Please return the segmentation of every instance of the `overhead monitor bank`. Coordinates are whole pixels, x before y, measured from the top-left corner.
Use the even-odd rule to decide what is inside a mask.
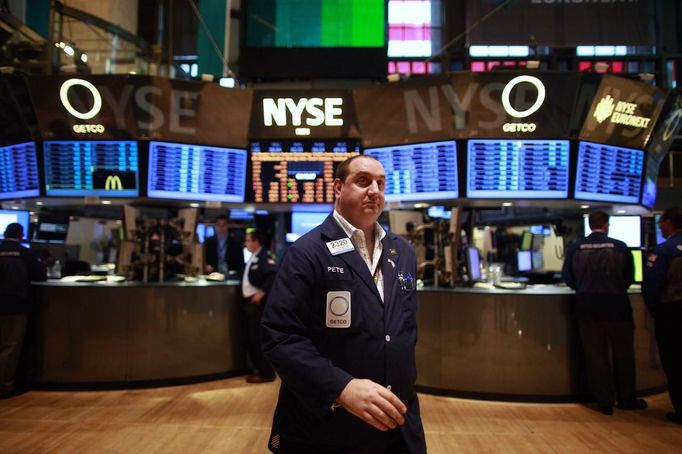
[[[676,104],[667,91],[618,77],[559,73],[499,73],[446,74],[350,90],[269,90],[227,89],[207,84],[137,76],[27,77],[27,87],[36,103],[39,136],[16,144],[4,144],[2,157],[8,156],[7,147],[23,146],[28,150],[23,164],[43,163],[44,180],[36,183],[39,173],[28,172],[28,193],[8,184],[3,173],[1,197],[104,195],[166,197],[193,200],[269,203],[329,203],[334,167],[347,156],[363,151],[380,159],[389,171],[387,199],[391,201],[522,198],[591,200],[609,203],[652,204],[658,159],[648,162],[650,145],[656,156],[664,155],[682,116],[675,113]],[[192,181],[203,158],[191,161],[182,158],[172,163],[177,150],[181,155],[230,156],[228,165],[212,158],[199,169],[201,184]],[[31,143],[36,143],[36,157],[32,160]]]

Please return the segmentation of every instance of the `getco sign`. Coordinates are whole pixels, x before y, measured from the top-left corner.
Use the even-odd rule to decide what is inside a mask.
[[[537,77],[525,75],[522,75],[514,78],[506,84],[502,92],[501,98],[502,106],[507,114],[515,118],[524,118],[529,116],[536,112],[542,105],[545,99],[546,93],[544,85]],[[522,111],[516,110],[512,105],[510,101],[511,90],[520,83],[529,83],[534,86],[537,92],[537,96],[535,102],[528,108]],[[502,128],[504,132],[534,132],[538,126],[534,123],[522,123],[518,122],[512,123],[504,123]]]
[[[96,87],[91,83],[82,79],[69,79],[61,85],[59,93],[62,104],[69,114],[81,120],[88,120],[98,115],[102,106],[102,98]],[[94,100],[92,108],[88,111],[84,113],[79,111],[73,107],[69,100],[68,94],[70,88],[77,85],[86,88],[92,95]],[[105,129],[103,125],[99,124],[78,124],[73,126],[73,131],[80,134],[85,133],[104,133]]]

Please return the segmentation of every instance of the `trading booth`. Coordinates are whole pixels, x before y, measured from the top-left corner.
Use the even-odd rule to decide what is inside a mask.
[[[511,206],[559,213],[579,212],[584,204],[613,211],[628,209],[628,215],[611,219],[632,250],[640,274],[649,233],[639,229],[655,203],[658,168],[669,147],[682,115],[682,103],[677,93],[609,74],[510,72],[442,74],[344,90],[275,90],[227,89],[211,84],[139,76],[43,77],[3,77],[3,87],[13,87],[33,108],[3,100],[3,108],[19,120],[3,127],[1,197],[7,199],[72,200],[75,204],[119,197],[128,204],[198,203],[240,210],[281,212],[286,226],[277,228],[291,241],[319,223],[332,207],[334,169],[345,158],[362,153],[378,158],[386,170],[387,227],[409,238],[416,247],[420,270],[432,273],[419,293],[418,385],[425,391],[475,396],[523,399],[575,399],[585,392],[579,340],[571,317],[572,291],[561,285],[477,286],[486,272],[470,231],[477,220],[495,222]],[[162,267],[159,282],[49,282],[38,286],[37,383],[119,383],[198,378],[239,372],[247,366],[240,343],[237,282],[164,282]],[[638,388],[643,392],[660,388],[665,382],[654,345],[652,326],[637,287],[629,291],[635,315]],[[552,232],[548,222],[525,230],[514,254],[516,271],[530,273],[543,267],[542,245]],[[185,214],[182,242],[194,256],[186,270],[200,271],[200,248],[193,247],[195,217]],[[134,209],[127,209],[125,234],[132,250],[144,250]],[[118,359],[104,368],[96,355],[104,349]],[[182,368],[170,350],[183,352],[187,360]],[[469,229],[468,244],[461,243],[460,231]],[[428,208],[430,223],[415,209]]]

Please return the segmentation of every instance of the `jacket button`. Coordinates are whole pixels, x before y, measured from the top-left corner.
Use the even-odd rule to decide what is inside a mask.
[[[391,385],[388,385],[387,388],[389,391],[392,389]]]
[[[390,342],[391,338],[390,335],[386,335],[385,338],[386,342]]]

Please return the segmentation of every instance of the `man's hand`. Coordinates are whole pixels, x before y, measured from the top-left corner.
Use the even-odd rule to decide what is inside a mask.
[[[250,303],[256,305],[260,305],[265,294],[263,293],[265,292],[259,292],[251,296]]]
[[[347,411],[381,431],[387,431],[405,423],[403,415],[408,411],[406,407],[395,394],[378,384],[368,379],[352,379],[343,390],[337,400]]]

